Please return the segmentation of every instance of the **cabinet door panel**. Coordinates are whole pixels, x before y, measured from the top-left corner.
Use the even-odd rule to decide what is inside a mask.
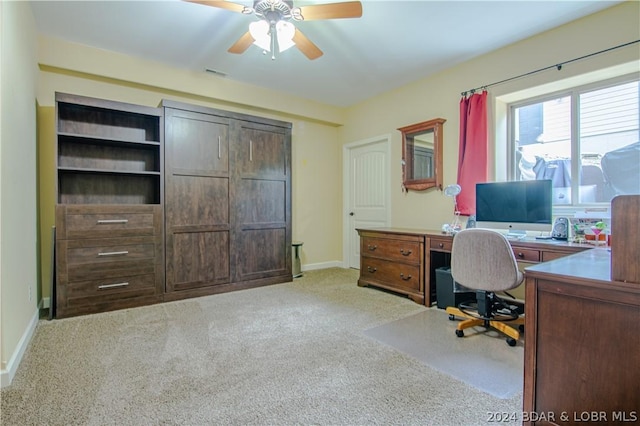
[[[229,221],[229,180],[225,178],[217,178],[193,176],[173,176],[171,184],[166,187],[166,220],[170,227],[201,225],[228,225]]]
[[[245,230],[238,236],[239,244],[243,248],[236,253],[237,259],[236,265],[240,280],[247,280],[272,276],[277,275],[281,275],[287,271],[287,253],[291,253],[287,249],[286,232],[284,228],[278,229]]]
[[[178,233],[173,235],[172,246],[167,250],[172,254],[168,257],[167,272],[167,284],[173,291],[228,283],[230,278],[228,252],[229,254],[229,234],[226,230],[217,232],[200,232]]]
[[[173,172],[191,172],[199,175],[228,174],[229,169],[228,120],[221,118],[204,114],[172,110],[168,109],[166,118],[167,128],[166,135],[167,143],[165,147],[167,167]]]
[[[235,167],[232,180],[231,200],[235,217],[232,224],[232,250],[233,280],[240,282],[278,276],[291,277],[291,217],[290,134],[288,130],[264,124],[242,121],[234,129],[238,136],[234,140],[233,150],[235,161]]]
[[[287,158],[286,139],[280,129],[272,129],[267,126],[260,128],[255,128],[243,126],[240,131],[239,154],[239,168],[241,173],[251,175],[284,176],[288,173],[286,172]]]
[[[166,170],[165,190],[166,240],[167,251],[166,260],[166,288],[168,292],[216,285],[230,282],[229,241],[229,120],[218,116],[167,108],[165,112],[166,130],[165,134]]]
[[[239,200],[237,212],[238,222],[245,226],[252,224],[263,223],[273,223],[275,222],[284,224],[286,220],[286,183],[282,181],[274,181],[247,179],[240,182],[239,189]]]

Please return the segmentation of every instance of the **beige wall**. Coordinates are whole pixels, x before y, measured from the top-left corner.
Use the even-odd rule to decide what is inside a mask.
[[[458,110],[461,92],[505,79],[638,39],[640,34],[640,2],[635,1],[622,4],[488,54],[350,108],[347,113],[341,135],[343,144],[387,133],[392,134],[392,226],[440,229],[442,224],[452,221],[453,201],[436,190],[404,193],[400,190],[402,177],[400,133],[395,128],[439,117],[448,120],[444,125],[444,185],[456,183],[457,169],[459,114]],[[566,65],[560,71],[552,70],[489,88],[492,122],[501,118],[494,108],[497,103],[494,97],[633,61],[638,73],[640,56],[640,45],[635,45]],[[491,133],[490,144],[497,140]],[[493,123],[489,127],[492,134]]]
[[[36,162],[36,113],[35,90],[37,78],[35,24],[29,4],[25,2],[0,2],[1,54],[0,161],[0,333],[0,356],[3,384],[11,378],[21,357],[20,349],[24,350],[37,319],[37,278],[38,272],[37,249]]]

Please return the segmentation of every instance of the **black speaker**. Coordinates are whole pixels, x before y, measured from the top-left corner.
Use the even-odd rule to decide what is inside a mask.
[[[476,219],[475,215],[470,215],[467,221],[466,226],[467,229],[476,227]]]
[[[554,222],[551,234],[551,238],[558,240],[568,240],[569,222],[567,218],[563,217],[558,217]]]

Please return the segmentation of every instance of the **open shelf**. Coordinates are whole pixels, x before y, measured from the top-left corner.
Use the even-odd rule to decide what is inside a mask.
[[[56,94],[57,106],[57,136],[58,204],[162,204],[162,114],[160,109],[66,94]]]

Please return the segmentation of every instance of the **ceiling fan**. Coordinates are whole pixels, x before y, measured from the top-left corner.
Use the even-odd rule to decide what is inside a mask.
[[[323,52],[289,21],[304,21],[349,18],[357,18],[362,16],[362,5],[360,1],[351,1],[339,3],[310,5],[299,7],[294,7],[294,1],[278,0],[253,0],[253,7],[222,0],[183,0],[188,2],[201,4],[249,15],[253,14],[260,19],[251,23],[248,31],[237,40],[227,51],[238,54],[244,53],[253,43],[263,49],[264,53],[270,52],[274,60],[276,51],[281,52],[295,45],[308,59],[312,60],[322,56]]]

